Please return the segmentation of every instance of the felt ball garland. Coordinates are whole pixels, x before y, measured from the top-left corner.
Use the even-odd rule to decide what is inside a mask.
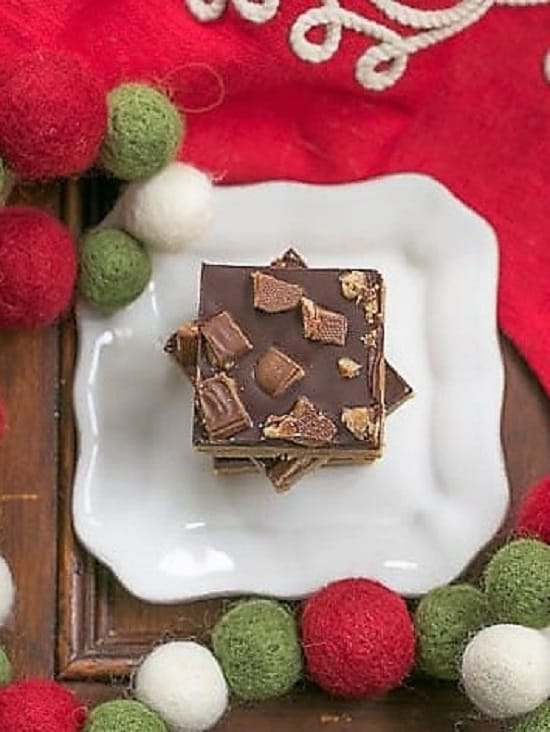
[[[173,160],[183,136],[183,117],[164,93],[144,84],[128,83],[114,88],[108,95],[108,129],[100,151],[100,163],[105,170],[124,180],[143,179],[156,173]]]
[[[302,658],[296,622],[291,612],[282,603],[266,599],[251,599],[237,604],[224,615],[215,626],[212,633],[212,645],[233,694],[245,700],[263,700],[283,695],[291,690],[302,675]]]
[[[86,717],[86,709],[78,700],[75,695],[56,682],[42,679],[31,679],[12,683],[0,689],[0,729],[5,732],[80,732]]]
[[[78,285],[79,292],[90,304],[107,313],[128,305],[142,293],[149,281],[151,274],[151,261],[147,252],[136,239],[118,229],[108,228],[90,232],[83,240],[80,247]]]
[[[78,174],[90,167],[97,156],[107,126],[107,109],[105,91],[101,83],[77,56],[59,51],[41,50],[4,60],[0,66],[0,153],[16,176],[24,180],[42,180]]]
[[[117,700],[101,704],[92,711],[85,728],[85,732],[169,732],[163,720],[154,712],[139,702],[132,700]]]
[[[523,500],[519,507],[515,525],[516,533],[521,536],[534,538],[550,544],[550,473],[532,487]]]
[[[429,676],[446,680],[459,679],[462,654],[469,639],[479,630],[490,622],[489,604],[485,595],[475,587],[465,584],[459,584],[434,589],[422,598],[415,612],[414,619],[417,644],[417,667]]]
[[[415,643],[413,624],[403,599],[381,584],[365,579],[347,579],[330,584],[306,601],[301,620],[303,648],[309,677],[330,694],[346,698],[366,698],[378,696],[399,685],[411,670],[414,661]]]
[[[0,328],[32,328],[50,324],[69,306],[72,296],[76,274],[76,254],[74,241],[68,230],[53,216],[37,209],[23,206],[11,206],[0,210],[0,310]]]
[[[507,544],[494,555],[485,569],[484,578],[485,591],[496,621],[503,623],[513,623],[535,628],[544,628],[550,625],[550,546],[533,539],[518,539]]]
[[[402,682],[413,664],[416,635],[418,669],[439,679],[459,678],[470,699],[484,713],[501,719],[527,713],[514,732],[542,732],[550,729],[550,646],[550,479],[548,475],[524,498],[514,527],[520,537],[495,554],[484,574],[483,592],[466,584],[436,589],[420,600],[412,622],[403,599],[376,582],[364,579],[341,580],[317,592],[302,606],[301,635],[308,676],[330,693],[351,699],[381,695]],[[184,137],[185,120],[165,94],[149,85],[129,82],[108,93],[78,57],[46,49],[0,63],[0,196],[5,197],[13,180],[42,180],[79,174],[97,161],[107,172],[130,182],[110,216],[111,227],[91,232],[81,241],[78,290],[91,304],[107,314],[129,304],[143,292],[151,275],[151,260],[145,247],[166,252],[178,251],[203,234],[212,215],[212,185],[209,177],[191,166],[173,161]],[[303,673],[302,649],[294,615],[283,603],[257,597],[234,605],[221,618],[212,632],[213,653],[192,641],[168,643],[153,650],[135,673],[135,700],[120,700],[99,705],[86,720],[86,711],[71,692],[55,682],[38,679],[11,683],[11,663],[0,647],[0,732],[85,732],[112,732],[199,732],[212,728],[226,711],[228,690],[243,700],[268,699],[289,692]],[[51,215],[18,205],[0,210],[0,328],[34,328],[52,323],[70,305],[76,278],[76,247],[68,231]],[[0,625],[9,617],[15,597],[9,566],[0,558]],[[5,414],[0,401],[0,438],[5,430]],[[500,624],[486,627],[491,621],[489,609]]]

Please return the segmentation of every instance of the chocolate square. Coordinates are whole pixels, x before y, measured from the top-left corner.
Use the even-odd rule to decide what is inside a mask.
[[[267,458],[281,456],[340,457],[347,460],[363,460],[377,457],[381,454],[382,440],[384,377],[383,280],[375,270],[364,270],[366,286],[377,288],[376,334],[372,334],[374,326],[367,322],[362,304],[343,296],[340,279],[343,271],[335,269],[306,269],[300,266],[251,267],[204,264],[201,273],[199,321],[203,323],[222,312],[230,313],[252,347],[240,355],[231,374],[237,384],[242,403],[251,420],[250,425],[227,439],[217,439],[214,445],[199,418],[195,420],[193,440],[197,448],[214,454],[218,457]],[[301,307],[272,313],[254,308],[254,290],[252,277],[257,271],[301,289],[305,296],[324,311],[337,316],[337,334],[330,343],[304,339]],[[290,439],[269,437],[264,434],[264,427],[269,416],[289,415],[301,396],[307,398],[319,413],[325,415],[334,426],[334,436],[326,444],[300,444]],[[258,362],[270,348],[276,349],[302,368],[305,374],[275,396],[262,389],[255,376]],[[366,439],[358,439],[341,421],[343,409],[350,406],[379,406],[379,429],[370,433]],[[219,366],[211,363],[205,350],[204,338],[198,356],[198,371],[203,381],[219,373]],[[345,357],[362,365],[358,378],[342,378],[338,373],[338,360]],[[345,341],[342,335],[344,321],[347,326]]]

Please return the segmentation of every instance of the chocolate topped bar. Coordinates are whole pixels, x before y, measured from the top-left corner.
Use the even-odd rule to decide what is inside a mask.
[[[197,389],[226,372],[232,384],[215,382],[219,392],[223,386],[223,396],[237,397],[240,403],[239,420],[231,423],[231,429],[209,429],[200,397],[197,401],[193,439],[196,448],[221,456],[266,457],[284,454],[297,456],[312,452],[319,457],[341,451],[354,458],[378,457],[381,451],[384,413],[384,369],[383,284],[380,274],[373,270],[352,270],[353,298],[349,297],[348,270],[306,269],[301,264],[260,268],[204,264],[202,269],[198,321],[202,338],[198,339],[197,362]],[[342,372],[350,367],[357,372],[352,376]]]

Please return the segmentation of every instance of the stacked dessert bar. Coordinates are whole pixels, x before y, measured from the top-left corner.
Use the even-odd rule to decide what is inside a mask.
[[[165,349],[180,365],[193,384],[195,392],[193,443],[196,449],[212,456],[217,473],[260,471],[268,477],[278,491],[284,491],[312,470],[329,465],[370,462],[382,456],[385,415],[413,394],[409,385],[384,359],[384,282],[377,270],[310,269],[294,250],[290,250],[265,268],[208,264],[202,266],[198,318],[184,325],[169,338]]]

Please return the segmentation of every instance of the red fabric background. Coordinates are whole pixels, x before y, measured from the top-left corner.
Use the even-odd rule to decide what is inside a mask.
[[[314,5],[314,0],[284,0],[277,19],[259,27],[242,20],[231,9],[215,24],[198,24],[179,0],[2,0],[0,7],[0,55],[43,46],[74,49],[86,57],[110,87],[122,79],[150,79],[169,88],[185,109],[214,106],[210,111],[189,114],[189,132],[182,156],[229,182],[282,178],[328,182],[361,179],[388,172],[417,171],[433,175],[494,224],[500,241],[499,321],[504,331],[515,341],[550,393],[550,219],[548,198],[550,175],[550,85],[543,76],[543,59],[550,46],[550,6],[526,9],[494,8],[477,24],[454,39],[412,56],[408,71],[395,87],[381,93],[363,91],[353,80],[354,63],[370,42],[364,37],[345,31],[342,47],[331,61],[317,66],[300,61],[289,50],[287,39],[291,24],[301,11]],[[366,0],[342,0],[344,6],[375,17]],[[434,7],[434,3],[419,0],[418,7]]]

